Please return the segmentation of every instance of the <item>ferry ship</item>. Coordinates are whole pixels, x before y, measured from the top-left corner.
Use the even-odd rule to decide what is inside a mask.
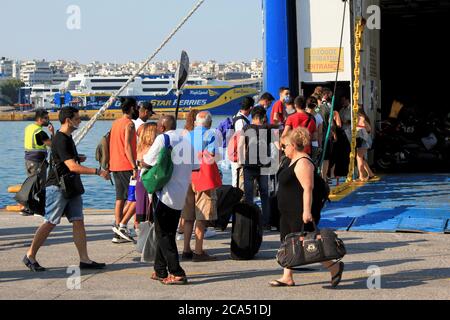
[[[94,113],[103,106],[113,93],[120,89],[128,81],[128,76],[91,76],[83,74],[79,74],[58,85],[38,85],[28,88],[28,92],[24,91],[22,100],[27,101],[35,108],[42,107],[56,112],[59,107],[55,97],[70,92],[70,101],[65,101],[65,105],[74,106],[89,113]],[[209,111],[214,115],[233,115],[239,110],[240,103],[244,97],[252,97],[257,96],[262,80],[254,79],[235,81],[225,81],[195,76],[189,78],[182,92],[180,103],[180,113],[188,112],[190,108]],[[153,104],[155,113],[168,113],[175,112],[177,98],[174,86],[174,74],[166,75],[145,75],[136,77],[120,96],[123,97],[132,97],[139,101],[149,101]],[[107,110],[111,112],[120,111],[120,102],[118,100]]]

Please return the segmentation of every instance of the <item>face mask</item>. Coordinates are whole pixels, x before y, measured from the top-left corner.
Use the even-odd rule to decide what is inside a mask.
[[[72,127],[74,130],[78,130],[79,126],[80,125],[75,125],[73,121],[72,123]]]
[[[291,102],[291,97],[288,95],[284,97],[284,103],[288,103]]]
[[[294,113],[295,113],[295,109],[291,108],[287,109],[286,110],[287,114],[290,115]]]

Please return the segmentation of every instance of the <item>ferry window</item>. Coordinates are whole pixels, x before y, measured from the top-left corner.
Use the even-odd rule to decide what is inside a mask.
[[[90,79],[91,83],[123,83],[127,81],[127,79]]]
[[[169,84],[169,81],[142,81],[142,84],[156,84],[154,85],[159,84]]]
[[[92,90],[102,90],[109,91],[118,90],[122,87],[118,86],[101,86],[97,87],[92,87]]]
[[[143,88],[143,92],[165,92],[169,89],[165,88]]]
[[[50,89],[33,89],[33,92],[50,92]]]

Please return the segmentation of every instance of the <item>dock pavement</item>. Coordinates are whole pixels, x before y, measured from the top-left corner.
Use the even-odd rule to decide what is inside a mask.
[[[80,287],[75,286],[69,266],[78,264],[77,253],[73,243],[71,226],[63,218],[63,223],[56,228],[38,254],[38,261],[49,270],[43,273],[32,273],[22,264],[22,259],[42,218],[31,216],[26,217],[0,210],[0,299],[101,300],[106,299],[121,300],[125,299],[172,300],[321,300],[359,299],[380,300],[407,299],[450,299],[450,236],[443,234],[337,232],[344,241],[348,252],[344,258],[345,268],[342,281],[337,289],[329,288],[330,274],[321,268],[319,264],[308,266],[309,270],[295,272],[296,287],[274,288],[269,286],[268,281],[279,278],[282,271],[275,259],[276,252],[280,244],[279,233],[273,231],[265,233],[261,250],[253,261],[231,261],[229,252],[231,233],[230,228],[205,241],[205,250],[219,258],[213,262],[182,262],[190,283],[184,286],[166,286],[150,279],[152,263],[140,263],[140,257],[132,243],[116,244],[111,243],[113,235],[111,228],[113,217],[113,210],[84,210],[88,237],[88,249],[92,260],[108,263],[106,270],[82,272]],[[178,241],[178,250],[182,251],[182,241]]]

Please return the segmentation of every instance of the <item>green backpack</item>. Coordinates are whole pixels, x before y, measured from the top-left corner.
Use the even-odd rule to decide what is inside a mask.
[[[168,135],[164,134],[164,141],[165,145],[160,151],[156,164],[151,168],[143,173],[141,180],[145,188],[149,194],[153,194],[154,192],[159,191],[168,183],[172,175],[173,171],[173,163],[171,157],[172,148],[170,144],[170,140]]]

